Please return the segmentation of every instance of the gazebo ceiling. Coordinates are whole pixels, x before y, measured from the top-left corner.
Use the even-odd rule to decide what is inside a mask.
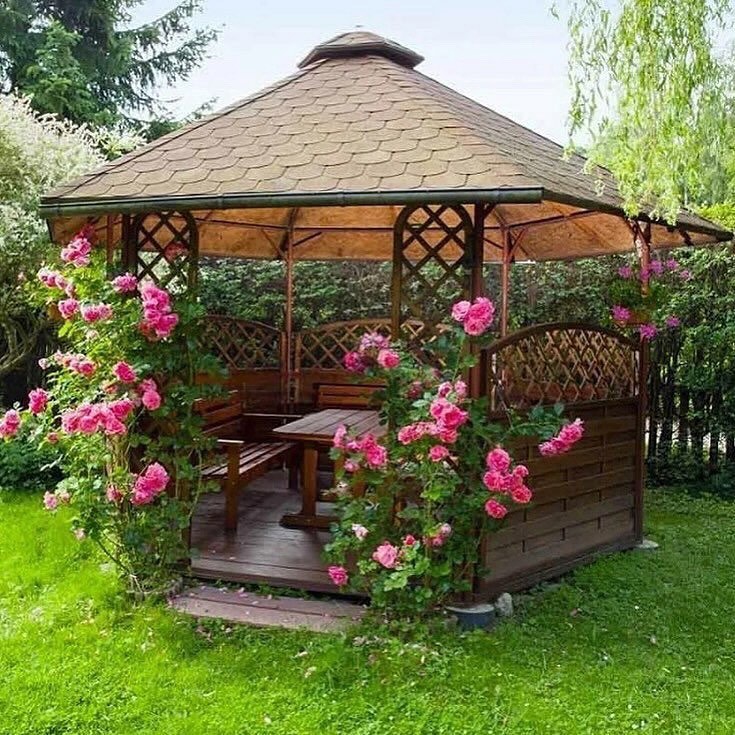
[[[297,259],[391,259],[394,223],[401,206],[411,203],[495,204],[485,223],[487,259],[498,259],[504,229],[522,235],[518,257],[539,260],[574,258],[632,250],[631,230],[623,215],[621,198],[611,174],[603,168],[584,174],[585,159],[576,155],[565,158],[562,147],[414,70],[423,58],[405,47],[368,32],[345,33],[317,46],[306,57],[295,74],[212,115],[192,123],[51,192],[42,200],[41,211],[50,221],[54,238],[62,241],[89,218],[113,215],[113,227],[119,228],[121,213],[191,210],[199,223],[201,255],[278,258],[287,229],[292,228]],[[661,248],[728,240],[732,234],[693,213],[683,212],[675,226],[659,221],[651,224],[652,246]]]

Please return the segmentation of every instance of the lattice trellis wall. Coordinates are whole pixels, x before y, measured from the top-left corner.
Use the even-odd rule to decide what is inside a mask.
[[[524,329],[496,342],[484,351],[483,363],[486,367],[487,390],[492,408],[500,409],[506,407],[525,408],[541,403],[590,401],[629,398],[639,394],[639,350],[637,344],[621,334],[600,327],[578,324],[548,324]]]
[[[241,370],[264,368],[280,368],[283,358],[284,337],[280,330],[259,322],[242,320],[220,315],[206,315],[202,338],[204,345],[230,369]]]
[[[198,258],[198,231],[196,223],[190,212],[157,212],[137,214],[125,228],[125,249],[124,258],[126,268],[141,280],[150,280],[174,292],[180,292],[194,286],[196,282]]]
[[[337,370],[344,369],[343,360],[346,353],[356,349],[361,337],[367,332],[377,332],[389,337],[393,336],[391,319],[384,319],[368,319],[337,322],[297,332],[294,342],[294,360],[296,369],[306,368],[310,369]],[[411,339],[417,337],[424,329],[423,323],[417,320],[409,320],[403,326],[404,337]]]
[[[474,231],[472,219],[464,206],[419,205],[404,208],[395,223],[392,300],[392,320],[394,331],[418,349],[437,335],[453,303],[462,298],[469,298],[471,289],[474,245]],[[405,327],[412,321],[420,321],[423,326],[417,333]]]

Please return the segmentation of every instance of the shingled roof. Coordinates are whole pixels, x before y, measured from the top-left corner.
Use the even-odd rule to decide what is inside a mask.
[[[265,242],[258,246],[256,233],[237,237],[222,230],[223,224],[283,228],[289,221],[289,210],[299,208],[293,226],[315,234],[303,257],[359,257],[358,246],[369,233],[373,237],[364,257],[389,257],[392,225],[399,205],[411,202],[494,202],[497,227],[517,227],[556,218],[561,224],[541,229],[524,238],[524,255],[538,259],[571,257],[629,250],[632,236],[621,216],[623,204],[612,176],[604,168],[585,175],[582,156],[566,157],[561,146],[460,94],[414,69],[423,57],[397,43],[363,31],[337,36],[311,50],[295,74],[210,116],[186,126],[49,193],[42,201],[41,212],[54,220],[60,235],[86,215],[167,209],[194,210],[205,223],[200,239],[204,252],[265,257],[273,251]],[[675,228],[659,222],[652,228],[655,247],[729,239],[731,234],[695,214],[683,212]],[[607,214],[582,219],[569,216],[590,212]],[[356,235],[347,244],[344,232]]]

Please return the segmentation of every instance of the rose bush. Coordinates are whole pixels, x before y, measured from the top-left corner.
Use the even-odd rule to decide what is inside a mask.
[[[379,334],[365,334],[356,350],[344,356],[348,370],[383,381],[381,416],[384,434],[353,436],[347,426],[335,433],[332,455],[336,462],[336,489],[339,522],[333,527],[334,537],[326,550],[332,563],[328,571],[335,585],[370,595],[374,606],[398,615],[420,615],[468,590],[478,562],[483,535],[499,527],[510,508],[532,502],[531,479],[525,465],[514,463],[508,448],[515,437],[539,436],[542,456],[566,452],[583,434],[582,422],[564,423],[561,404],[551,408],[536,407],[526,415],[509,413],[505,422],[491,421],[486,399],[471,397],[463,377],[475,362],[473,346],[481,343],[494,318],[494,305],[486,298],[477,298],[474,303],[460,302],[452,308],[453,325],[422,349],[435,368],[417,360],[407,348]]]
[[[195,384],[195,375],[219,369],[199,348],[197,335],[202,311],[194,297],[183,293],[176,296],[150,282],[140,283],[130,274],[108,276],[104,249],[94,248],[92,229],[84,229],[59,251],[57,259],[39,270],[35,295],[59,325],[59,338],[64,348],[40,362],[46,373],[45,386],[31,390],[26,410],[11,409],[0,420],[0,438],[17,438],[57,448],[65,477],[54,492],[46,492],[43,505],[51,511],[68,504],[73,510],[72,528],[77,537],[95,540],[137,589],[158,590],[170,582],[175,564],[186,556],[184,536],[196,498],[204,489],[199,466],[210,445],[192,408],[195,400],[211,390]]]

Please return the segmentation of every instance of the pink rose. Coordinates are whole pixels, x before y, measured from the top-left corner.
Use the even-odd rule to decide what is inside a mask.
[[[352,474],[358,472],[360,468],[360,466],[358,462],[352,459],[347,459],[344,464],[344,468],[345,472]]]
[[[415,545],[417,542],[416,538],[413,535],[409,534],[404,537],[403,541],[403,545],[407,547],[411,547]]]
[[[494,319],[495,313],[495,308],[493,303],[488,299],[484,297],[478,297],[469,307],[461,320],[466,333],[471,336],[478,336],[485,332],[491,325]]]
[[[347,429],[345,425],[339,425],[333,437],[332,443],[334,448],[340,449],[345,447],[345,441],[347,434]]]
[[[136,477],[130,502],[134,505],[143,505],[151,503],[158,495],[164,491],[169,482],[170,478],[164,467],[158,463],[152,463],[140,474]]]
[[[119,381],[127,383],[135,382],[138,379],[135,371],[126,361],[118,361],[113,368],[113,374]]]
[[[363,335],[360,340],[358,351],[361,355],[366,352],[375,352],[390,348],[390,339],[387,337],[377,332],[371,332]]]
[[[135,405],[131,399],[127,398],[123,398],[110,402],[108,405],[109,410],[116,419],[123,421],[127,419],[134,409]]]
[[[584,431],[584,426],[582,420],[578,418],[573,422],[564,426],[556,436],[539,445],[539,451],[544,456],[551,456],[560,454],[569,451],[573,445],[582,438]]]
[[[454,320],[461,323],[465,320],[469,311],[471,305],[469,301],[463,300],[454,304],[451,311],[451,315]]]
[[[532,498],[532,491],[526,485],[522,484],[511,489],[511,496],[515,503],[526,504],[530,502]]]
[[[430,459],[434,462],[439,462],[445,459],[449,456],[449,451],[446,446],[440,445],[433,445],[429,451],[429,455]]]
[[[73,298],[67,298],[58,302],[57,306],[62,317],[66,320],[70,320],[79,310],[79,302]]]
[[[327,571],[332,582],[336,585],[341,587],[347,585],[349,580],[349,576],[346,569],[341,566],[330,566]]]
[[[343,362],[345,367],[349,372],[358,373],[362,373],[365,371],[366,367],[362,357],[359,353],[353,351],[345,354]]]
[[[30,391],[28,398],[29,402],[29,409],[32,414],[37,415],[43,412],[47,407],[49,395],[43,388],[38,388]]]
[[[394,369],[400,364],[400,357],[397,352],[391,349],[383,349],[378,352],[377,361],[380,366],[385,369]]]
[[[115,277],[112,281],[113,289],[119,293],[129,293],[136,290],[138,281],[136,277],[129,273],[128,273]]]
[[[356,524],[352,524],[351,529],[356,537],[360,540],[363,540],[369,533],[368,529],[364,526],[360,524],[354,523]]]
[[[399,556],[399,552],[398,548],[386,541],[379,546],[375,550],[372,555],[372,559],[385,568],[392,569],[396,567]]]
[[[78,268],[89,265],[90,259],[90,254],[92,246],[88,239],[81,235],[77,235],[67,246],[62,249],[60,254],[63,261],[71,264]]]
[[[508,509],[504,505],[493,499],[489,499],[485,504],[485,510],[488,516],[495,519],[502,519],[507,515]]]
[[[495,471],[501,473],[507,473],[511,464],[511,458],[507,451],[498,446],[489,452],[486,457],[486,465],[489,470]]]
[[[676,328],[680,326],[682,321],[677,317],[672,315],[665,318],[665,322],[666,326],[670,328]]]
[[[436,421],[440,431],[443,429],[456,430],[468,420],[468,413],[444,398],[437,398],[432,403],[430,407],[430,414]]]
[[[92,323],[108,319],[112,316],[112,308],[106,304],[91,304],[81,306],[81,317],[85,322]]]
[[[59,501],[56,495],[47,491],[44,493],[43,500],[43,505],[45,509],[51,511],[56,510],[59,504]]]
[[[452,392],[454,387],[452,383],[448,381],[444,381],[438,386],[437,393],[437,398],[447,398]]]
[[[54,431],[50,432],[46,435],[46,439],[51,445],[58,443],[59,439],[59,436],[57,432]]]
[[[20,415],[17,410],[12,409],[7,411],[0,421],[0,439],[13,437],[18,433],[21,423]]]
[[[382,445],[378,443],[372,435],[369,434],[359,441],[359,450],[364,454],[367,464],[374,469],[381,469],[387,464],[388,458],[387,449]]]
[[[153,379],[145,379],[140,384],[138,389],[141,396],[142,403],[146,409],[150,411],[156,410],[160,407],[162,400],[157,385]]]

